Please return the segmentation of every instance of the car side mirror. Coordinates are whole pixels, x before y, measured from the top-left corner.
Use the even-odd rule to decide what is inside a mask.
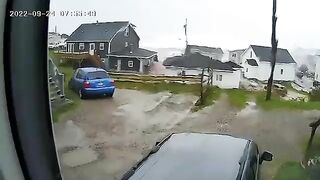
[[[273,159],[273,154],[267,151],[265,151],[265,153],[264,151],[260,157],[259,162],[261,165],[263,161],[272,161]]]

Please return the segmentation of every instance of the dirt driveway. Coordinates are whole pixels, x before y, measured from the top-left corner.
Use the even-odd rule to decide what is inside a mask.
[[[215,104],[196,113],[189,112],[197,97],[185,94],[174,95],[167,92],[152,94],[131,90],[117,90],[113,99],[95,99],[82,101],[79,108],[62,116],[62,120],[54,125],[55,136],[64,178],[68,180],[94,180],[117,179],[146,153],[147,153],[157,140],[172,132],[214,132],[230,134],[255,140],[260,146],[261,151],[266,149],[272,151],[275,157],[275,161],[271,163],[265,163],[263,174],[263,179],[271,179],[280,162],[291,160],[300,160],[302,156],[301,144],[309,133],[308,123],[320,115],[320,111],[271,111],[267,112],[258,110],[252,102],[242,111],[230,107],[224,94]]]

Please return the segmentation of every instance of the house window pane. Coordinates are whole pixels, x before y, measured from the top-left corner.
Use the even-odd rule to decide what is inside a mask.
[[[282,75],[284,70],[282,68],[281,71],[281,75]]]
[[[79,43],[79,50],[84,50],[84,43]]]
[[[220,80],[219,79],[219,76],[217,74],[216,76],[216,81]]]
[[[222,81],[222,75],[219,75],[219,81]]]
[[[248,68],[246,68],[246,72],[248,72]]]
[[[128,61],[128,67],[133,67],[133,61]]]
[[[99,49],[102,50],[104,50],[104,43],[100,43]]]
[[[130,27],[126,28],[124,36],[125,35],[127,38],[129,35],[129,28]]]
[[[250,58],[252,58],[252,50],[250,53]]]

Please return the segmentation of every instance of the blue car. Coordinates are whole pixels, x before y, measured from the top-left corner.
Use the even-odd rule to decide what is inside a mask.
[[[109,75],[104,69],[98,68],[89,67],[87,68],[78,68],[74,73],[68,84],[70,89],[74,91],[79,94],[80,98],[83,99],[90,95],[107,95],[111,97],[113,96],[115,89],[114,82]]]

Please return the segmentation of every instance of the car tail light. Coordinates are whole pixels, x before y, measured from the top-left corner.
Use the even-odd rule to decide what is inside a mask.
[[[90,82],[86,80],[83,82],[83,88],[89,88],[90,86]]]
[[[114,85],[114,80],[111,80],[110,83],[113,87]]]

